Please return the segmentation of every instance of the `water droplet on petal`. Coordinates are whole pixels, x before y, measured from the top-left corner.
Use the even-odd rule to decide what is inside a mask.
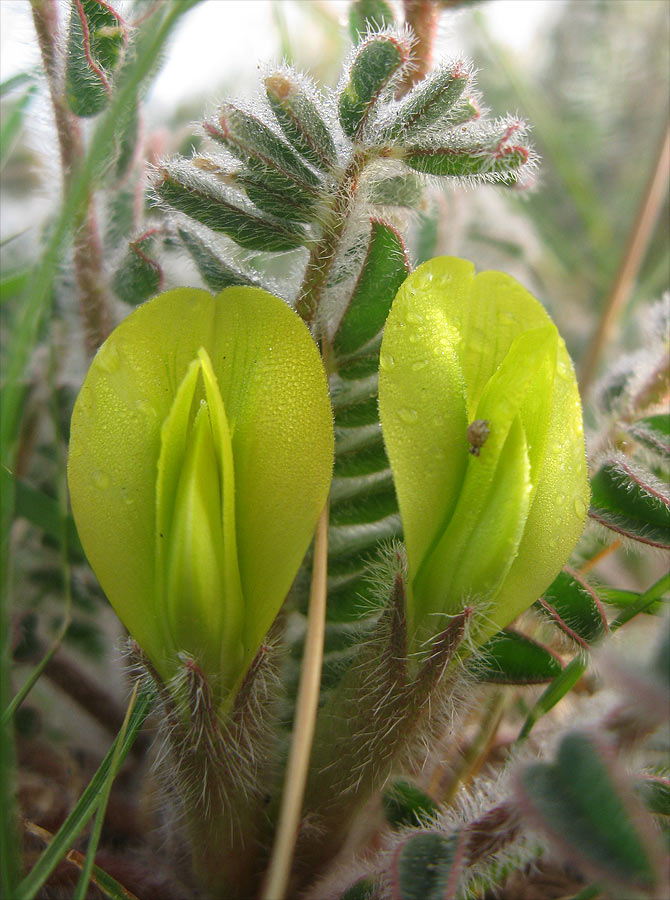
[[[418,413],[415,409],[407,408],[402,408],[398,410],[398,416],[403,423],[407,424],[411,424],[415,423],[418,419]]]
[[[428,359],[418,360],[412,364],[412,371],[419,371],[425,368],[428,364]]]
[[[118,370],[120,366],[120,355],[118,350],[114,344],[106,344],[101,350],[98,355],[98,364],[109,373],[112,373]]]
[[[587,511],[586,506],[584,502],[581,498],[576,498],[574,502],[574,509],[577,516],[581,519],[586,515]]]
[[[109,487],[110,481],[109,476],[105,473],[101,471],[96,471],[93,476],[94,485],[101,490],[105,490]]]
[[[388,354],[381,354],[380,359],[380,368],[386,371],[390,371],[395,366],[395,361],[392,355]]]

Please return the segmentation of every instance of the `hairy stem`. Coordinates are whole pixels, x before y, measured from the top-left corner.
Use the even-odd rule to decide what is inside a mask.
[[[314,320],[343,236],[354,201],[359,178],[362,171],[371,158],[368,150],[357,150],[353,153],[351,161],[345,170],[331,202],[325,213],[322,237],[312,245],[303,281],[296,305],[296,311],[308,325]]]
[[[73,246],[75,271],[80,313],[84,327],[84,338],[87,352],[91,357],[110,332],[110,315],[103,269],[102,252],[95,212],[92,192],[88,191],[87,196],[75,224]],[[84,156],[84,146],[80,123],[68,108],[63,87],[62,58],[58,51],[59,39],[58,9],[55,0],[32,0],[33,19],[47,78],[57,131],[65,194]]]
[[[276,838],[262,896],[263,900],[281,900],[286,894],[302,808],[310,756],[315,727],[320,687],[326,612],[328,532],[329,507],[327,503],[317,524],[315,542],[313,568],[304,656],[297,699],[290,753],[286,773]]]

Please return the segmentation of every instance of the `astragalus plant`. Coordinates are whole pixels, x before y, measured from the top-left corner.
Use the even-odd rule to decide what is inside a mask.
[[[579,730],[562,738],[554,763],[534,763],[522,753],[508,778],[454,807],[460,776],[445,793],[423,777],[447,745],[480,719],[482,750],[500,720],[503,684],[550,683],[528,715],[520,738],[584,673],[591,645],[623,622],[608,623],[596,592],[569,562],[591,513],[602,525],[661,547],[667,543],[668,501],[662,485],[668,429],[645,400],[630,418],[631,439],[647,446],[653,471],[624,451],[604,455],[589,485],[580,394],[566,345],[542,304],[512,277],[451,256],[436,256],[413,269],[404,233],[433,185],[522,187],[537,164],[523,120],[483,115],[470,63],[440,60],[421,78],[422,50],[436,8],[406,3],[409,25],[394,25],[392,9],[380,0],[351,6],[353,48],[336,90],[325,92],[288,65],[264,73],[264,96],[247,105],[223,101],[202,121],[197,152],[158,159],[148,170],[148,206],[118,261],[112,288],[136,308],[105,338],[104,316],[86,318],[98,348],[74,404],[66,478],[79,540],[109,602],[130,634],[127,658],[136,693],[117,741],[81,816],[98,814],[78,893],[86,892],[111,780],[149,708],[159,734],[153,767],[171,840],[186,849],[164,864],[185,891],[223,900],[263,897],[422,898],[483,896],[489,886],[549,852],[579,862],[577,877],[655,897],[662,888],[662,852],[651,812],[665,789],[655,773],[639,797],[610,763],[613,745],[625,748],[658,727],[650,705],[594,735]],[[63,94],[69,123],[115,110],[121,127],[104,177],[125,179],[107,204],[110,217],[127,186],[143,182],[132,161],[141,91],[129,89],[140,37],[109,3],[74,0]],[[189,256],[209,289],[182,287],[162,292],[162,253]],[[554,628],[579,652],[568,664],[535,637]],[[41,858],[17,889],[33,897],[55,861]],[[658,659],[642,679],[648,699],[667,692]],[[657,602],[667,584],[659,582],[629,605],[628,616]],[[87,273],[82,243],[86,222],[73,220],[80,282]],[[96,883],[116,897],[122,887],[95,868]],[[527,632],[508,627],[525,613]],[[37,25],[48,4],[34,2]]]

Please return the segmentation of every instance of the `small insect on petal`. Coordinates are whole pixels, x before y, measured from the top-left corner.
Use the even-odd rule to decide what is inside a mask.
[[[475,456],[480,456],[480,449],[485,443],[490,433],[489,423],[488,420],[476,419],[468,426],[466,434],[467,439],[470,444],[469,453]]]

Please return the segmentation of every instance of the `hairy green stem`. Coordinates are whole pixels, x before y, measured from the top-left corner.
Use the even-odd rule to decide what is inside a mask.
[[[360,174],[371,158],[370,151],[366,149],[354,150],[351,161],[344,171],[331,202],[324,215],[324,225],[321,238],[312,245],[303,281],[296,305],[296,311],[308,325],[312,322],[316,314],[341,242],[354,202]]]
[[[110,332],[110,313],[103,268],[102,252],[95,212],[93,192],[89,189],[73,228],[73,252],[80,313],[84,327],[85,348],[89,356],[93,355]],[[58,12],[55,0],[32,0],[33,19],[48,82],[58,138],[63,178],[64,192],[68,191],[72,180],[84,157],[84,145],[79,121],[68,108],[63,88],[62,63],[58,50],[59,38]]]

